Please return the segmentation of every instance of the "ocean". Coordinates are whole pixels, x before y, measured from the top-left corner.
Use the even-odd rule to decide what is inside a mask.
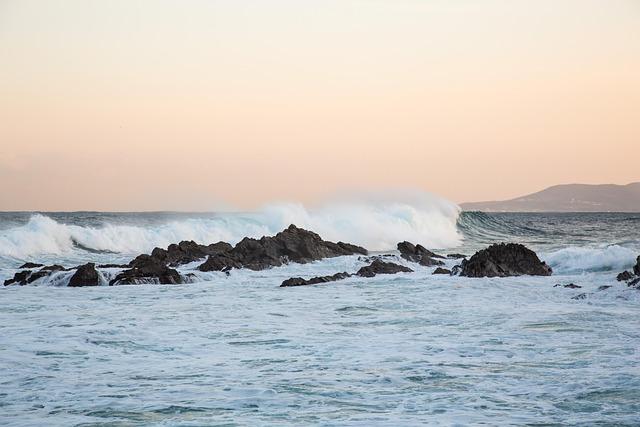
[[[20,264],[31,261],[74,266],[85,262],[122,263],[150,249],[187,239],[208,243],[274,234],[291,223],[318,232],[323,238],[360,244],[375,252],[392,252],[398,240],[418,242],[439,253],[459,252],[468,255],[492,243],[506,241],[526,244],[554,269],[553,276],[475,279],[431,274],[434,268],[407,263],[415,272],[368,279],[353,277],[337,283],[296,288],[278,288],[283,279],[354,271],[366,263],[357,256],[335,258],[304,265],[294,264],[263,271],[234,270],[229,274],[196,272],[196,284],[66,288],[63,274],[27,285],[0,288],[0,426],[97,426],[322,425],[326,426],[501,425],[640,425],[640,292],[616,281],[616,274],[633,266],[640,251],[640,214],[610,213],[499,213],[459,212],[454,205],[431,201],[423,203],[382,203],[338,204],[311,210],[298,205],[275,205],[256,212],[207,214],[169,213],[0,213],[0,281],[13,276]],[[571,283],[582,287],[575,290],[558,286]],[[186,265],[180,271],[194,272],[194,265]]]

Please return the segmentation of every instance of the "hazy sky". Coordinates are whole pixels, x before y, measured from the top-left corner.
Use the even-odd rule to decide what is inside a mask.
[[[406,187],[427,189],[457,202],[513,197],[559,183],[624,183],[640,180],[640,1],[636,0],[472,0],[361,0],[61,1],[0,0],[0,210],[95,210],[212,209],[226,204],[245,209],[278,200],[312,202],[340,190]]]

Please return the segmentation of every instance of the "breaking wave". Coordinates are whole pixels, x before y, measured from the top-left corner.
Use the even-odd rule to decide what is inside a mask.
[[[234,244],[245,236],[256,237],[275,234],[292,223],[316,232],[326,239],[354,243],[375,251],[393,249],[398,241],[405,240],[416,241],[433,248],[444,248],[457,246],[463,238],[455,226],[459,211],[457,206],[447,201],[425,193],[406,193],[392,198],[379,196],[361,197],[356,201],[337,201],[311,209],[299,204],[275,204],[251,213],[219,213],[204,217],[184,218],[154,225],[126,224],[106,224],[94,227],[60,222],[42,214],[33,214],[27,223],[0,231],[0,256],[23,259],[45,254],[53,255],[81,251],[108,253],[135,254],[149,251],[157,246],[162,247],[183,240],[191,240],[205,244],[222,240]]]
[[[554,273],[569,274],[586,272],[615,271],[619,272],[634,265],[637,255],[637,251],[629,248],[617,245],[611,245],[602,247],[568,247],[540,256],[553,268]]]

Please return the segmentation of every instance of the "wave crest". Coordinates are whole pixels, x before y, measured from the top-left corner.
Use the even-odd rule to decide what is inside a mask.
[[[313,209],[309,209],[300,204],[274,204],[252,213],[229,213],[213,214],[209,217],[187,218],[152,226],[112,224],[96,227],[60,223],[45,215],[35,213],[24,225],[0,231],[0,256],[22,259],[44,254],[52,255],[68,253],[79,250],[128,254],[148,252],[156,246],[163,247],[182,240],[192,240],[205,244],[222,240],[234,244],[244,237],[259,237],[276,233],[292,223],[316,232],[326,239],[354,243],[375,251],[394,249],[397,242],[403,240],[412,240],[433,248],[445,248],[460,245],[462,237],[457,231],[456,222],[459,211],[456,205],[428,194],[414,194],[410,197],[382,198],[364,197],[357,201],[339,201]]]

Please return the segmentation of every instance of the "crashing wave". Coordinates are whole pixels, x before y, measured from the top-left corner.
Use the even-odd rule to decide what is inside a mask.
[[[135,254],[148,252],[155,247],[164,247],[182,240],[192,240],[203,244],[224,241],[234,244],[245,237],[258,237],[275,234],[292,223],[316,232],[327,240],[351,242],[375,251],[393,249],[398,241],[405,240],[416,241],[433,248],[447,248],[459,245],[462,238],[456,226],[459,210],[456,205],[428,194],[411,193],[390,198],[372,197],[338,201],[311,209],[299,204],[274,204],[252,213],[222,213],[203,218],[191,218],[176,220],[153,226],[112,224],[96,227],[60,223],[45,215],[35,213],[26,224],[0,231],[0,257],[8,257],[16,259],[29,259],[39,255],[62,255],[80,251],[99,253]]]

